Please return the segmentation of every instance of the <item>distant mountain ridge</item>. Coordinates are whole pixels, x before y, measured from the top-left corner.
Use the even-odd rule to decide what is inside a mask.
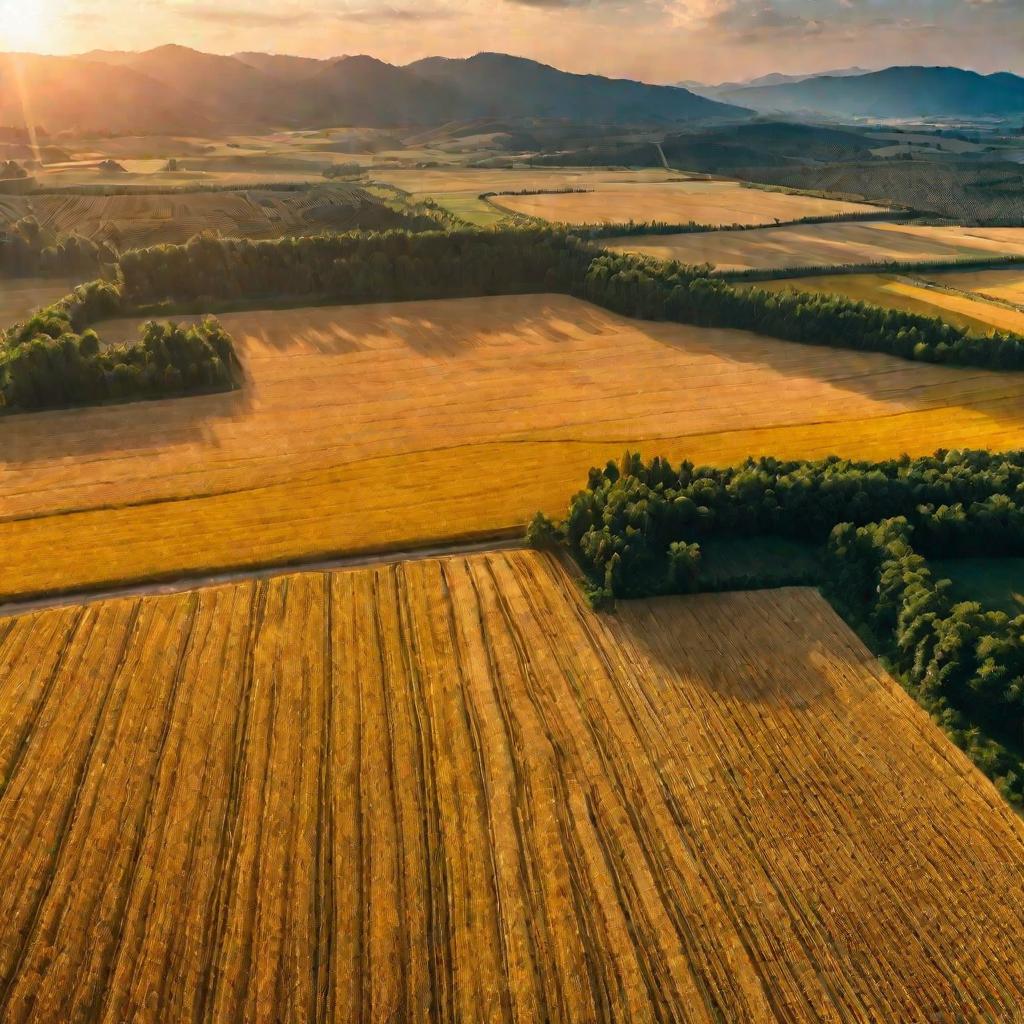
[[[1003,117],[1024,113],[1024,78],[1007,72],[984,75],[954,67],[909,67],[896,67],[854,76],[820,76],[789,83],[744,86],[715,90],[716,98],[771,113],[820,113],[838,117],[857,117],[900,118],[958,116],[977,117]]]
[[[870,70],[858,67],[849,67],[795,75],[790,74],[772,73],[742,81],[728,82],[712,85],[690,81],[682,81],[677,84],[698,94],[710,98],[717,98],[719,94],[755,87],[800,83],[813,78],[826,77],[850,77],[870,74]]]
[[[749,111],[698,96],[682,88],[572,74],[527,59],[486,52],[467,59],[428,58],[401,68],[365,55],[324,60],[249,52],[230,56],[208,54],[173,44],[138,53],[98,50],[75,57],[0,54],[0,124],[22,127],[26,118],[15,83],[20,80],[32,102],[31,119],[50,131],[172,133],[271,128],[313,128],[345,123],[370,127],[429,126],[484,117],[535,117],[599,123],[665,123],[746,117]]]

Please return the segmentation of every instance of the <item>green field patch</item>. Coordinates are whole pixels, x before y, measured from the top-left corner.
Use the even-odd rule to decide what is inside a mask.
[[[1024,614],[1024,558],[983,558],[933,559],[929,563],[936,577],[951,579],[954,597],[962,601],[975,601],[987,609],[1001,610],[1012,616]]]
[[[817,585],[822,579],[820,546],[779,537],[760,536],[751,538],[713,538],[701,541],[701,562],[697,585],[699,591],[722,591],[760,589],[800,585]]]

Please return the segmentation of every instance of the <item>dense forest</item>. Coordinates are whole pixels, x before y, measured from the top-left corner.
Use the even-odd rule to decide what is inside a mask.
[[[0,392],[4,409],[24,411],[114,400],[166,397],[233,387],[237,362],[231,338],[214,319],[188,325],[149,322],[141,327],[137,342],[107,347],[88,325],[122,310],[119,286],[100,280],[75,288],[74,292],[7,331],[0,342]]]
[[[1024,555],[1024,452],[962,451],[873,463],[833,459],[811,462],[752,459],[732,469],[672,465],[657,457],[646,463],[635,453],[590,474],[587,488],[576,495],[562,525],[537,516],[529,533],[534,543],[563,543],[582,568],[591,600],[600,605],[618,598],[691,591],[698,587],[702,543],[722,538],[790,538],[824,546],[825,592],[911,690],[1016,803],[1024,802],[1024,619],[951,598],[951,582],[933,578],[926,558]]]

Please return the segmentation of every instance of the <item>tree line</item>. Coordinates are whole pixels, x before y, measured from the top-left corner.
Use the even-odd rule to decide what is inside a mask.
[[[715,538],[783,537],[822,545],[825,593],[904,682],[1013,801],[1024,804],[1024,615],[1012,617],[974,602],[955,601],[950,581],[934,579],[927,557],[1024,555],[1024,452],[943,451],[917,460],[907,457],[874,463],[830,458],[818,461],[748,460],[733,468],[675,466],[657,457],[646,463],[635,453],[590,472],[587,487],[573,498],[564,522],[556,524],[539,514],[529,529],[534,544],[563,544],[582,568],[590,601],[600,606],[616,599],[692,591],[699,586],[702,542]]]
[[[120,266],[126,300],[133,304],[247,302],[270,299],[321,300],[364,302],[570,290],[575,280],[581,280],[591,257],[575,238],[539,227],[510,231],[451,230],[444,231],[325,234],[265,241],[198,236],[182,246],[164,245],[122,254]]]
[[[231,338],[216,320],[208,318],[199,323],[184,325],[151,321],[140,327],[138,341],[105,347],[91,324],[122,311],[120,287],[109,282],[98,281],[76,288],[72,293],[7,331],[0,342],[0,400],[7,411],[26,411],[116,400],[165,397],[234,387],[237,360]]]

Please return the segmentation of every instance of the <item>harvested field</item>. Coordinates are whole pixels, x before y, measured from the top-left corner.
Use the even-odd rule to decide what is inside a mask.
[[[35,310],[51,303],[67,294],[78,282],[67,279],[49,277],[27,278],[14,278],[0,277],[0,330],[5,329],[17,321],[26,317]]]
[[[393,185],[419,198],[441,194],[464,192],[476,196],[482,193],[512,190],[575,187],[595,187],[599,184],[618,183],[634,183],[655,184],[679,180],[685,176],[678,172],[659,169],[638,170],[597,168],[522,168],[516,169],[451,167],[375,169],[371,172],[374,179]]]
[[[564,296],[519,296],[228,314],[221,319],[234,336],[247,376],[242,390],[225,394],[15,416],[5,419],[0,481],[0,598],[21,595],[462,540],[522,527],[538,508],[560,514],[591,466],[619,456],[625,447],[721,465],[755,453],[810,458],[834,452],[867,458],[929,453],[940,447],[1024,447],[1024,376],[910,363],[882,355],[803,346],[738,332],[629,320]],[[135,333],[134,323],[102,327],[104,338]]]
[[[1024,305],[1024,268],[1018,267],[984,271],[945,272],[938,274],[928,274],[928,279],[941,286],[975,293],[1019,305]]]
[[[33,214],[44,228],[59,235],[74,232],[97,241],[113,241],[125,248],[162,243],[182,243],[205,229],[227,236],[250,237],[276,237],[291,233],[309,233],[329,226],[343,231],[361,224],[381,204],[364,190],[352,185],[329,185],[296,192],[268,190],[192,192],[173,192],[119,195],[48,194],[23,198],[21,215]]]
[[[1024,829],[992,787],[883,671],[815,591],[791,590],[640,602],[608,617],[592,613],[553,557],[524,552],[281,577],[165,597],[113,601],[34,614],[2,622],[0,860],[6,883],[0,895],[0,1014],[6,1022],[295,1021],[881,1021],[1017,1019],[1024,1008],[1024,968],[1017,940],[1024,929]]]
[[[696,223],[709,226],[735,225],[762,225],[813,217],[852,213],[877,212],[878,208],[861,204],[747,188],[731,181],[684,181],[658,184],[611,183],[593,185],[594,191],[518,196],[495,196],[491,201],[499,208],[549,221],[573,224],[592,224],[662,222],[674,224]]]
[[[662,259],[672,259],[691,264],[709,263],[719,268],[732,270],[807,268],[856,265],[892,261],[955,261],[988,256],[1024,255],[1024,228],[989,228],[929,227],[878,221],[798,225],[737,232],[713,232],[655,236],[647,235],[611,239],[605,244],[614,250],[640,253]]]
[[[996,330],[1024,334],[1024,313],[1004,306],[948,291],[940,287],[929,287],[924,283],[895,275],[857,274],[799,278],[790,278],[752,283],[748,286],[775,291],[806,291],[840,295],[856,300],[927,316],[938,316],[955,326],[981,334],[990,334]],[[938,284],[944,284],[946,278],[960,275],[930,275]]]

